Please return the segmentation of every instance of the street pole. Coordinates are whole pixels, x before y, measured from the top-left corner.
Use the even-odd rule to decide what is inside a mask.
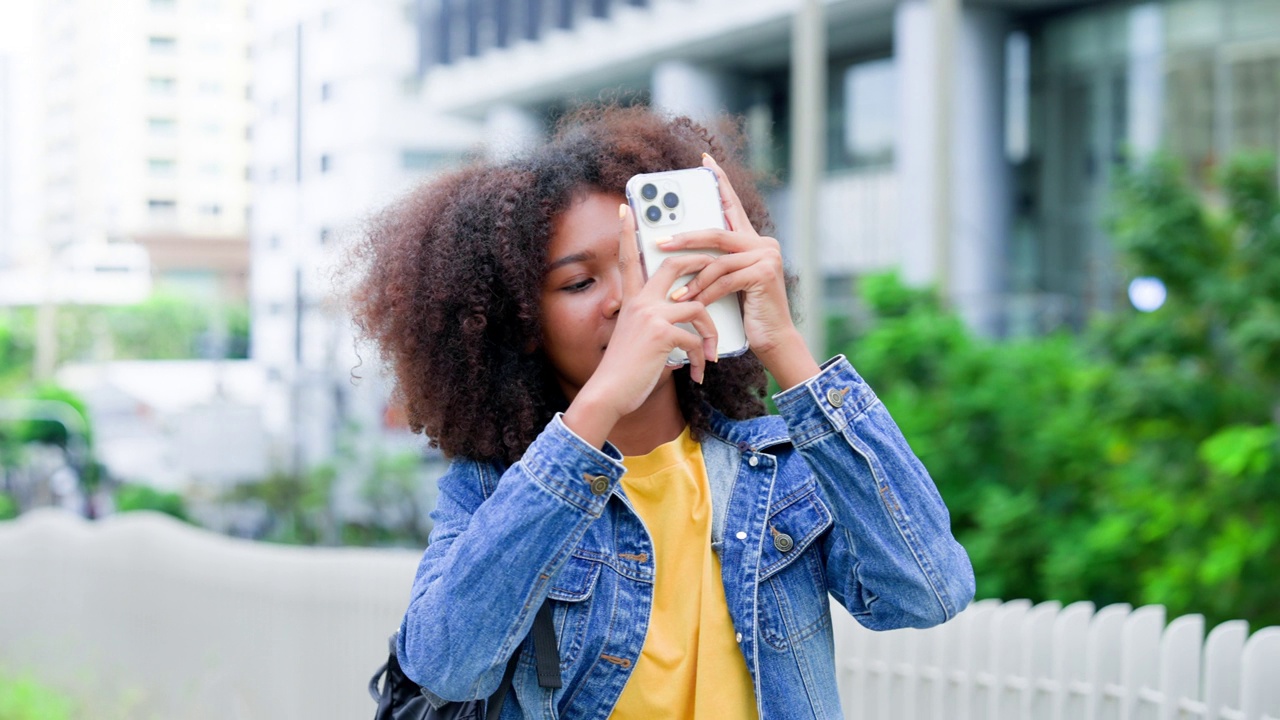
[[[820,230],[818,222],[821,186],[825,155],[826,123],[826,35],[823,0],[801,0],[793,22],[791,42],[791,122],[792,150],[790,162],[795,252],[800,278],[799,291],[801,326],[809,350],[818,358],[826,357],[825,316],[823,305],[824,277],[820,263]]]
[[[952,218],[952,176],[953,168],[952,131],[954,104],[954,77],[955,37],[960,10],[960,0],[931,0],[935,44],[934,71],[935,112],[933,118],[934,149],[936,160],[932,201],[935,259],[935,275],[939,296],[945,304],[950,302],[950,282]]]

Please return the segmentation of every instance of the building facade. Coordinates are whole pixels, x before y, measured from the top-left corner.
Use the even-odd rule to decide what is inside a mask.
[[[247,273],[248,139],[247,0],[132,0],[110,3],[68,0],[42,3],[40,28],[43,83],[43,198],[42,241],[55,254],[77,244],[138,243],[150,250],[153,270],[168,281],[210,299],[244,298]]]
[[[456,161],[480,138],[472,122],[436,118],[418,88],[413,6],[394,0],[333,0],[322,2],[282,0],[253,6],[253,83],[254,115],[252,153],[252,356],[266,367],[268,381],[263,400],[264,416],[279,467],[301,470],[331,459],[341,442],[361,439],[378,443],[405,434],[387,404],[387,391],[372,348],[357,350],[332,271],[344,263],[343,251],[358,235],[362,221],[429,174]]]
[[[973,327],[995,335],[1083,325],[1089,313],[1122,303],[1123,284],[1103,222],[1115,169],[1128,158],[1163,149],[1183,159],[1202,181],[1233,153],[1252,150],[1280,153],[1280,0],[1106,0],[994,0],[962,3],[954,19],[929,0],[829,0],[823,3],[827,27],[825,171],[821,185],[818,239],[829,313],[845,309],[850,281],[869,271],[896,267],[913,283],[936,283]],[[791,68],[802,49],[791,38],[797,3],[769,0],[420,0],[419,58],[425,93],[434,107],[485,123],[492,131],[536,140],[548,120],[578,100],[630,94],[664,108],[697,116],[723,110],[744,116],[753,166],[782,180],[771,202],[785,251],[791,226]]]

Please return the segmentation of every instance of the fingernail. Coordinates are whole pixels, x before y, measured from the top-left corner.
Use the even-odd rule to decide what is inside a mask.
[[[671,293],[669,297],[672,301],[678,300],[689,292],[688,287],[686,286],[682,286],[676,290]]]
[[[658,238],[655,242],[660,247],[664,247],[669,245],[675,240],[672,236]]]
[[[705,152],[702,154],[704,158],[709,160],[714,164],[718,164],[713,156],[712,156],[708,153]]]
[[[711,362],[718,362],[718,349],[713,346],[711,353]]]
[[[619,219],[625,219],[627,214],[627,204],[620,204],[619,209]]]

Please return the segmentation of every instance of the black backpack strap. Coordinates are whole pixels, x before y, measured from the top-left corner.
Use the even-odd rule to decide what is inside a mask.
[[[554,628],[553,613],[549,602],[544,602],[537,612],[531,634],[533,639],[539,685],[545,688],[561,688],[562,684],[559,665],[560,661],[557,641]],[[512,685],[521,650],[518,648],[509,661],[501,683],[486,704],[486,720],[498,720],[506,696]]]
[[[508,662],[502,681],[492,696],[488,700],[486,704],[486,720],[498,720],[506,696],[512,685],[520,654],[519,647]]]
[[[539,685],[545,688],[562,688],[557,639],[555,633],[552,610],[548,600],[539,609],[532,629]]]

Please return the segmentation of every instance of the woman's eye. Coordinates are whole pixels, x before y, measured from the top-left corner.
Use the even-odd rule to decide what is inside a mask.
[[[586,279],[581,281],[571,284],[562,288],[563,291],[574,293],[580,292],[588,288],[595,281],[591,279]]]

